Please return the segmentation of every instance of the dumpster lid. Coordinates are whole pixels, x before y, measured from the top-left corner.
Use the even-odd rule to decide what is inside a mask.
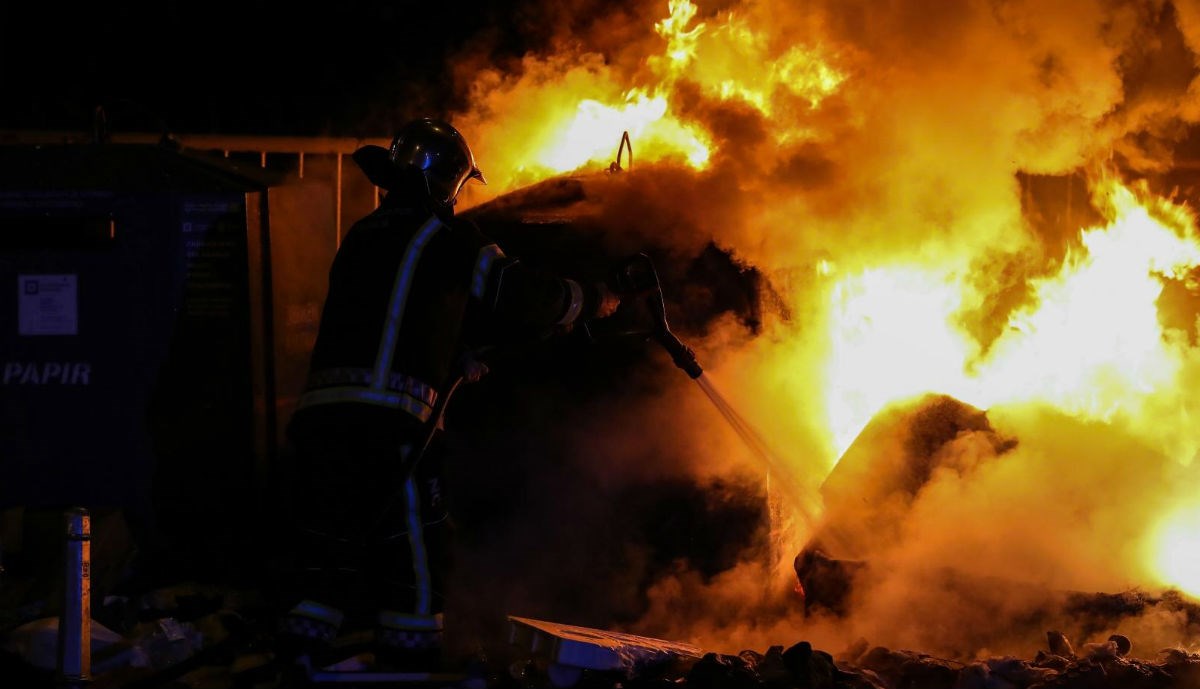
[[[236,163],[218,155],[177,148],[169,144],[65,143],[0,145],[0,189],[19,190],[50,189],[75,189],[154,192],[244,192],[262,191],[281,182],[277,175],[257,167]]]

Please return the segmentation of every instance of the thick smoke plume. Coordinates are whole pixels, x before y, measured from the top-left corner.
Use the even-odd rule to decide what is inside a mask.
[[[855,417],[836,405],[870,398],[867,388],[892,374],[915,371],[927,388],[897,393],[945,392],[937,375],[920,373],[934,338],[915,299],[859,318],[878,355],[849,362],[870,375],[852,385],[830,371],[839,351],[831,331],[849,316],[845,278],[911,265],[922,271],[896,280],[893,291],[924,295],[955,285],[959,300],[944,306],[974,339],[960,362],[934,358],[933,365],[984,368],[1011,315],[1038,306],[1031,281],[1053,277],[1078,250],[1078,227],[1030,221],[1059,209],[1033,208],[1032,179],[1093,180],[1112,172],[1160,185],[1187,147],[1192,126],[1200,117],[1196,59],[1200,44],[1200,6],[1194,2],[873,1],[698,2],[693,59],[669,76],[663,61],[667,40],[653,26],[669,13],[667,3],[626,3],[616,10],[580,3],[592,21],[563,10],[564,24],[519,61],[497,65],[478,52],[458,56],[456,76],[469,107],[454,119],[469,135],[492,183],[466,199],[471,205],[553,174],[533,159],[550,137],[546,123],[571,121],[582,98],[620,105],[626,90],[668,82],[667,112],[707,136],[711,155],[703,169],[690,167],[682,154],[649,155],[652,146],[634,137],[633,175],[597,192],[598,222],[619,254],[645,238],[666,244],[682,262],[712,242],[762,273],[781,302],[754,333],[730,318],[690,335],[712,382],[790,465],[798,491],[811,498],[853,436],[830,432],[838,423],[861,429],[880,404]],[[1159,520],[1194,494],[1197,478],[1185,468],[1196,448],[1195,431],[1181,419],[1200,409],[1194,313],[1168,349],[1180,364],[1171,392],[1139,408],[1177,429],[1170,444],[1148,433],[1148,419],[1076,417],[1071,409],[1002,406],[991,413],[997,430],[1018,440],[1017,448],[969,470],[936,475],[914,501],[885,572],[855,594],[849,619],[801,618],[786,584],[787,568],[815,525],[785,508],[787,528],[746,545],[745,562],[710,577],[681,564],[655,581],[634,630],[698,641],[728,652],[809,638],[815,643],[848,644],[858,638],[958,655],[1027,650],[1040,639],[1003,635],[1006,620],[1053,603],[1047,591],[1108,591],[1161,585],[1146,545]],[[672,372],[622,397],[617,422],[587,424],[588,439],[567,438],[598,483],[644,480],[648,471],[705,482],[730,475],[760,483],[769,473],[686,379]],[[930,572],[949,567],[1023,584],[1000,591],[931,586]],[[780,72],[800,47],[840,77],[819,92],[799,85],[820,71]],[[1154,644],[1182,643],[1179,620],[1146,618],[1132,624]],[[758,102],[717,87],[740,79],[757,87]],[[606,399],[577,414],[612,420]],[[614,158],[621,133],[597,127],[592,136],[611,141]],[[765,548],[781,532],[790,543]],[[895,331],[871,331],[891,318]],[[730,37],[753,36],[735,49]],[[689,287],[668,283],[668,296]],[[1081,188],[1073,203],[1090,204]]]

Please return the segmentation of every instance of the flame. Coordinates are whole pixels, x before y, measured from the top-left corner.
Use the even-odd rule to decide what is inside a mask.
[[[928,392],[944,392],[983,409],[996,405],[1046,404],[1083,421],[1121,422],[1183,466],[1200,457],[1200,438],[1189,418],[1183,370],[1194,349],[1187,334],[1161,326],[1157,305],[1165,279],[1181,280],[1200,265],[1200,248],[1194,215],[1189,208],[1152,195],[1141,185],[1126,185],[1108,176],[1094,190],[1096,204],[1107,218],[1107,226],[1082,229],[1077,249],[1068,253],[1057,274],[1034,281],[1031,305],[1010,314],[1005,331],[987,351],[960,326],[959,313],[978,300],[966,271],[939,266],[898,265],[872,268],[836,278],[831,288],[831,353],[826,398],[833,444],[839,457],[874,413],[889,402]],[[1200,596],[1200,507],[1190,503],[1164,511],[1161,522],[1146,535],[1158,580]]]
[[[596,53],[526,58],[517,76],[485,71],[477,80],[466,128],[474,133],[492,185],[475,193],[495,195],[554,175],[608,166],[624,131],[629,131],[639,163],[676,163],[702,175],[737,157],[729,130],[748,122],[781,153],[746,173],[770,180],[781,210],[756,208],[746,223],[765,226],[799,208],[822,228],[852,226],[858,234],[814,263],[822,324],[815,365],[807,349],[797,358],[769,361],[773,380],[788,366],[817,374],[820,392],[803,395],[805,432],[815,436],[816,453],[834,464],[873,415],[889,403],[929,392],[948,394],[982,409],[1004,405],[1049,407],[1084,421],[1121,425],[1164,456],[1185,467],[1200,457],[1200,438],[1189,416],[1200,404],[1186,381],[1200,377],[1199,333],[1166,327],[1158,308],[1166,280],[1192,285],[1200,259],[1200,244],[1193,210],[1110,173],[1092,180],[1092,204],[1103,221],[1080,229],[1071,248],[1050,268],[1032,257],[1041,277],[1023,280],[1025,303],[1005,311],[986,341],[966,326],[995,298],[979,275],[983,249],[1019,244],[1036,252],[1033,235],[1006,244],[993,236],[959,249],[931,242],[905,254],[874,258],[866,234],[884,217],[903,235],[930,217],[948,232],[982,227],[1020,205],[1007,189],[1017,170],[1051,176],[1079,170],[1119,149],[1128,156],[1130,145],[1120,128],[1166,116],[1139,101],[1122,110],[1123,75],[1112,71],[1125,58],[1111,29],[1133,19],[1075,7],[1042,26],[1013,7],[965,6],[939,18],[937,41],[913,42],[887,18],[926,28],[928,8],[909,2],[847,13],[837,30],[792,31],[797,22],[821,22],[758,1],[706,13],[690,0],[670,0],[665,16],[646,26],[636,70]],[[1200,506],[1165,500],[1145,535],[1146,561],[1159,581],[1200,594]],[[758,259],[786,242],[739,228],[720,238]],[[795,162],[797,187],[812,180],[838,188],[781,190],[773,172]],[[768,256],[770,268],[794,269],[793,257]],[[807,158],[800,143],[829,143]],[[1140,33],[1129,32],[1128,41],[1141,47]],[[951,168],[972,179],[962,185]],[[810,306],[807,292],[795,301]]]
[[[969,268],[912,266],[875,267],[840,279],[832,286],[832,353],[826,393],[833,447],[840,456],[869,418],[886,403],[931,391],[943,392],[983,408],[1002,403],[1046,403],[1083,419],[1109,421],[1119,414],[1137,420],[1153,397],[1174,386],[1186,355],[1186,337],[1166,331],[1159,321],[1157,303],[1165,278],[1179,279],[1200,264],[1200,251],[1193,213],[1186,207],[1140,193],[1110,177],[1098,184],[1095,194],[1110,224],[1080,231],[1080,248],[1068,254],[1057,275],[1034,281],[1033,304],[1010,315],[1006,330],[986,352],[958,323],[961,309],[981,299],[969,282]],[[1169,443],[1173,454],[1180,462],[1190,462],[1200,449],[1200,438],[1186,432]]]
[[[1200,263],[1200,248],[1195,241],[1194,219],[1186,208],[1148,197],[1143,206],[1132,190],[1110,179],[1101,185],[1100,196],[1112,221],[1106,228],[1094,228],[1081,232],[1082,252],[1069,256],[1059,277],[1035,282],[1038,307],[1014,315],[1009,322],[1010,332],[999,342],[988,366],[987,403],[1040,399],[1087,419],[1110,420],[1118,413],[1139,417],[1148,398],[1174,386],[1184,354],[1159,323],[1157,301],[1163,290],[1162,278],[1179,278]],[[1198,448],[1194,442],[1188,447],[1178,449],[1178,460],[1189,462]]]
[[[555,90],[554,99],[570,99],[575,104],[566,108],[563,116],[540,119],[533,136],[531,162],[518,167],[524,174],[519,183],[528,183],[543,178],[613,161],[616,150],[624,131],[637,143],[639,161],[677,160],[695,169],[705,169],[713,147],[709,136],[703,128],[675,115],[670,108],[671,95],[676,84],[695,57],[697,37],[706,29],[704,22],[689,28],[698,8],[686,0],[672,0],[669,4],[669,16],[655,24],[655,30],[666,42],[663,56],[647,60],[656,82],[630,88],[623,92],[619,102],[606,102],[601,93],[605,90],[600,84],[584,81],[574,90]]]
[[[654,24],[657,33],[667,39],[666,57],[675,65],[683,66],[695,59],[697,39],[707,26],[703,22],[689,30],[688,26],[694,18],[698,10],[697,6],[688,0],[671,0],[668,4],[669,16]]]
[[[740,100],[768,117],[777,115],[783,102],[790,97],[802,99],[809,108],[817,108],[823,100],[837,91],[846,78],[845,74],[830,64],[819,46],[795,45],[777,55],[747,18],[730,11],[722,22],[702,39],[696,39],[704,57],[691,74],[709,96],[724,100]],[[779,138],[790,138],[796,130],[787,124],[780,129]]]
[[[594,99],[585,99],[580,102],[574,119],[551,137],[533,157],[536,166],[559,172],[573,171],[593,162],[602,162],[612,155],[614,140],[619,141],[621,132],[628,131],[632,140],[639,141],[639,154],[643,144],[650,151],[665,156],[667,151],[681,156],[694,168],[704,168],[711,153],[701,133],[696,129],[666,116],[668,108],[667,99],[661,95],[650,95],[638,88],[626,94],[624,104],[612,107]],[[610,140],[596,137],[595,132],[618,132],[616,139]]]
[[[835,455],[840,457],[871,416],[890,401],[912,397],[934,388],[970,401],[964,388],[963,363],[970,360],[977,349],[966,335],[953,326],[952,317],[963,305],[962,277],[915,266],[872,267],[860,273],[840,278],[832,287],[832,344],[825,398]]]
[[[669,0],[667,16],[653,24],[662,51],[644,58],[645,69],[625,87],[603,57],[591,53],[571,59],[526,57],[521,77],[513,78],[489,69],[475,79],[472,88],[476,111],[459,117],[461,128],[478,134],[476,156],[488,168],[489,187],[471,190],[464,207],[521,186],[566,173],[607,168],[616,158],[623,132],[629,133],[639,163],[675,162],[696,170],[706,170],[719,147],[707,126],[694,115],[680,111],[680,91],[696,89],[706,98],[743,104],[768,116],[801,102],[806,109],[817,109],[825,98],[836,92],[846,78],[820,46],[795,44],[777,56],[748,17],[730,10],[712,22],[695,21],[700,8],[688,0]],[[772,132],[779,143],[812,137],[810,130],[795,122]],[[488,137],[489,128],[499,133]]]
[[[1150,556],[1163,583],[1174,586],[1194,596],[1200,596],[1200,506],[1188,505],[1168,514],[1158,528],[1158,533],[1151,543]]]

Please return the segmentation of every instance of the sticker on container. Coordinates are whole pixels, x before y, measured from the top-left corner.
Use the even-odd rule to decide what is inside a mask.
[[[23,336],[46,335],[78,335],[77,274],[45,274],[40,275],[18,275],[18,334]]]

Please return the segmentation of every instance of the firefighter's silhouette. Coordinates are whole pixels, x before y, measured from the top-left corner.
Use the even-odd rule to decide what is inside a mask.
[[[426,452],[450,393],[461,379],[477,377],[485,368],[470,356],[474,350],[509,339],[566,332],[577,321],[612,315],[620,300],[602,281],[582,282],[533,270],[506,254],[474,225],[454,215],[455,200],[468,180],[485,181],[466,140],[450,123],[423,118],[404,125],[389,148],[364,145],[353,158],[384,195],[378,208],[351,226],[334,259],[306,387],[287,428],[298,480],[295,504],[300,536],[293,549],[296,555],[294,604],[281,618],[281,633],[301,652],[318,653],[342,631],[369,625],[375,630],[375,653],[391,665],[414,670],[438,665],[441,659],[443,592],[450,543],[440,452]]]

